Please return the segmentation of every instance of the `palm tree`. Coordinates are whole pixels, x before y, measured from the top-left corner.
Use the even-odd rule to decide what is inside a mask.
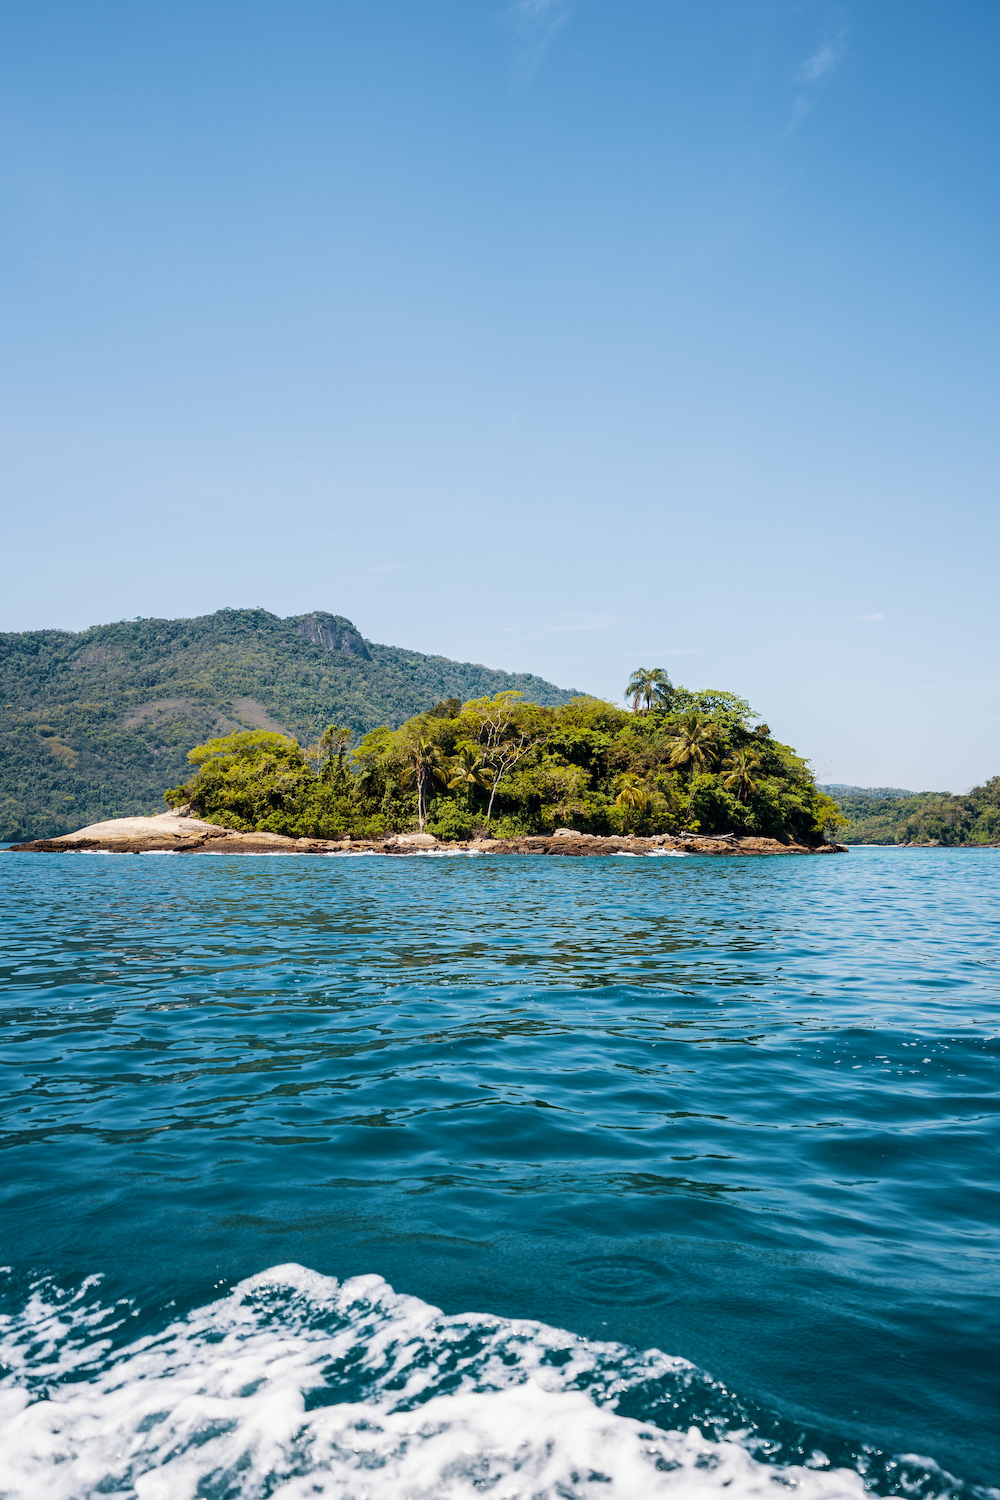
[[[619,778],[618,785],[619,789],[614,804],[628,809],[642,811],[648,806],[649,796],[648,790],[637,775],[633,773],[625,773]]]
[[[667,742],[667,746],[671,753],[669,763],[671,768],[686,766],[690,768],[692,775],[704,770],[714,761],[718,748],[718,728],[708,719],[695,711],[682,718]]]
[[[653,705],[664,707],[669,705],[673,690],[669,676],[663,668],[638,668],[632,674],[625,692],[625,698],[631,700],[633,712],[638,714],[642,702],[644,716]]]
[[[474,787],[487,788],[491,784],[477,745],[471,741],[462,741],[457,747],[457,752],[449,767],[451,775],[447,784],[449,790],[464,786],[466,790],[466,799],[468,800]]]
[[[428,788],[435,780],[444,783],[448,780],[449,770],[438,743],[417,733],[407,739],[402,748],[405,764],[400,780],[406,785],[415,784],[417,791],[419,832],[425,831],[425,809]]]
[[[748,798],[757,788],[757,784],[753,777],[753,772],[759,770],[761,766],[760,756],[751,746],[731,753],[723,762],[726,773],[723,778],[723,785],[730,790],[734,790],[741,801],[746,802]]]

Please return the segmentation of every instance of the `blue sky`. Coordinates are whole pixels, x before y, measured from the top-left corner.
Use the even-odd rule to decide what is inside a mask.
[[[1000,770],[998,611],[998,6],[978,0],[683,0],[166,0],[0,3],[0,434],[6,559],[0,629],[74,628],[121,617],[194,614],[246,603],[286,614],[321,608],[348,615],[369,638],[519,670],[616,699],[634,665],[664,665],[678,682],[739,691],[830,780],[959,790]]]

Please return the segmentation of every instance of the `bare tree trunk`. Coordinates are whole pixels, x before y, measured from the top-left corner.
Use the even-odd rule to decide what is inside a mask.
[[[418,804],[418,826],[421,834],[424,830],[423,795],[424,778],[419,769],[416,778],[417,782]]]

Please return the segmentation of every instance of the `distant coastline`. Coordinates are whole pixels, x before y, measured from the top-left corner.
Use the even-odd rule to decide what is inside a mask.
[[[994,847],[1000,845],[1000,775],[963,794],[915,792],[893,787],[864,788],[832,783],[820,788],[835,801],[847,820],[839,835],[848,844],[895,845],[909,847]]]

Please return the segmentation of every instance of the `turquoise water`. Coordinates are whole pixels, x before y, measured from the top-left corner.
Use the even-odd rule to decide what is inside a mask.
[[[1000,1054],[1000,852],[864,850],[818,859],[285,858],[2,854],[3,1280],[0,1495],[180,1497],[466,1495],[639,1496],[723,1486],[749,1495],[790,1477],[804,1494],[886,1493],[968,1493],[997,1483],[997,1065]]]

